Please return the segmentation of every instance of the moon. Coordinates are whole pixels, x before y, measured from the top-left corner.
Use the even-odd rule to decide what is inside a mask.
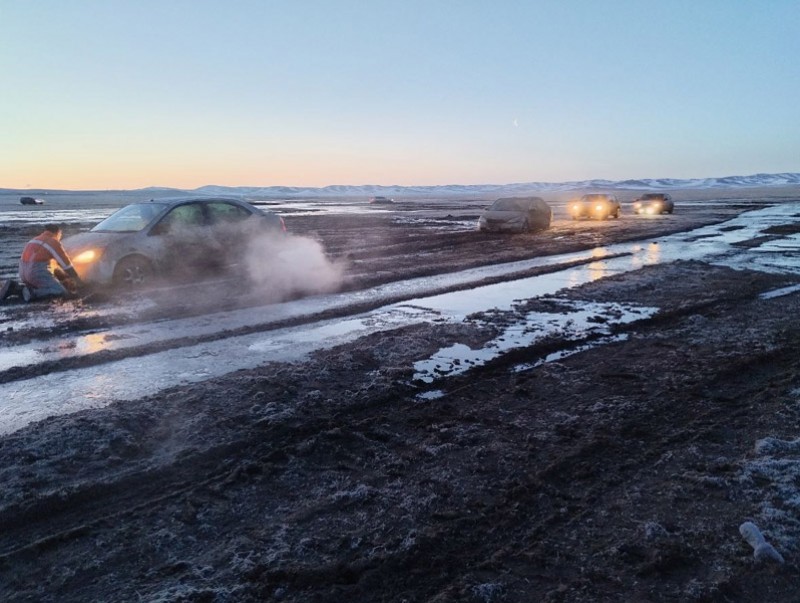
[[[518,127],[518,120],[515,118],[513,121],[513,125],[516,127]]]

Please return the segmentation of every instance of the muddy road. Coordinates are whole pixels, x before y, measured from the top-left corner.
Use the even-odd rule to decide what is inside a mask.
[[[295,291],[280,299],[221,279],[91,302],[2,306],[0,475],[0,598],[13,601],[795,601],[800,547],[800,362],[798,197],[680,204],[672,216],[576,222],[559,217],[548,232],[508,236],[478,234],[472,229],[481,204],[401,204],[384,213],[307,213],[286,220],[293,235],[318,242],[342,276],[334,291]],[[757,524],[786,562],[758,562],[737,528],[746,520]]]

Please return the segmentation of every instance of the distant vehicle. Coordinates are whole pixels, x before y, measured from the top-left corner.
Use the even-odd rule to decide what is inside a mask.
[[[44,204],[44,200],[28,196],[24,196],[20,198],[20,203],[24,205],[39,205]]]
[[[374,204],[388,204],[395,203],[393,199],[383,196],[375,196],[370,198],[369,203]]]
[[[657,215],[665,213],[672,214],[674,210],[674,202],[669,194],[661,193],[647,193],[634,200],[633,207],[633,211],[637,214],[644,214]]]
[[[73,265],[84,282],[130,289],[146,286],[156,277],[188,270],[196,277],[240,262],[250,239],[265,234],[282,234],[286,231],[283,219],[274,213],[262,210],[238,199],[224,198],[178,198],[153,200],[125,206],[86,232],[64,238],[62,244],[71,257]]]
[[[549,228],[552,220],[552,209],[544,200],[538,197],[517,197],[513,198],[502,198],[497,200],[480,215],[477,226],[479,231],[512,231],[525,232]]]
[[[591,218],[606,219],[610,217],[619,218],[621,208],[620,203],[615,195],[609,194],[592,193],[583,195],[580,199],[570,201],[568,205],[568,210],[573,220],[580,218]]]

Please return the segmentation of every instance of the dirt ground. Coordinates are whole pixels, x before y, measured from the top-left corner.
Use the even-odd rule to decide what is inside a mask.
[[[496,335],[505,320],[553,300],[532,299],[508,312],[496,312],[462,324],[423,324],[369,336],[291,364],[274,364],[168,390],[147,398],[44,420],[0,439],[0,599],[5,601],[374,602],[797,601],[800,513],[800,323],[800,294],[763,298],[761,293],[798,282],[797,278],[681,261],[601,279],[566,292],[561,298],[628,302],[660,308],[654,316],[615,329],[618,340],[549,362],[536,363],[565,344],[551,339],[512,352],[449,380],[440,397],[424,401],[413,377],[413,363],[454,342],[478,345]],[[626,240],[650,240],[731,217],[754,205],[746,201],[722,205],[700,204],[654,220],[629,216],[607,222],[558,220],[548,232],[514,235],[482,235],[463,227],[476,218],[479,206],[464,203],[457,209],[397,207],[398,215],[310,215],[287,220],[292,231],[319,241],[331,259],[346,267],[341,290],[360,290],[374,285],[494,263],[599,247]],[[259,303],[244,293],[235,300],[207,291],[201,303],[166,298],[138,315],[84,307],[65,312],[55,329],[65,333]],[[743,521],[755,521],[786,562],[758,561],[738,530]],[[0,383],[71,368],[68,361],[1,372]],[[4,345],[35,340],[54,327],[30,327],[0,332]],[[8,319],[56,311],[42,304],[9,308]],[[371,307],[367,298],[357,307],[336,311],[342,316]]]

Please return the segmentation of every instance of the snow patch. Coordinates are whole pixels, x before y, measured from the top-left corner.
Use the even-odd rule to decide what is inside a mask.
[[[474,367],[481,366],[511,350],[530,346],[549,337],[560,337],[572,342],[593,335],[609,334],[611,327],[650,317],[657,312],[657,308],[636,306],[631,304],[583,302],[564,300],[565,305],[573,308],[569,312],[562,314],[542,312],[531,312],[508,325],[501,333],[478,350],[460,343],[441,349],[431,357],[414,363],[414,380],[430,383],[439,378],[461,374]],[[551,356],[555,359],[565,356],[566,352],[559,352]]]

